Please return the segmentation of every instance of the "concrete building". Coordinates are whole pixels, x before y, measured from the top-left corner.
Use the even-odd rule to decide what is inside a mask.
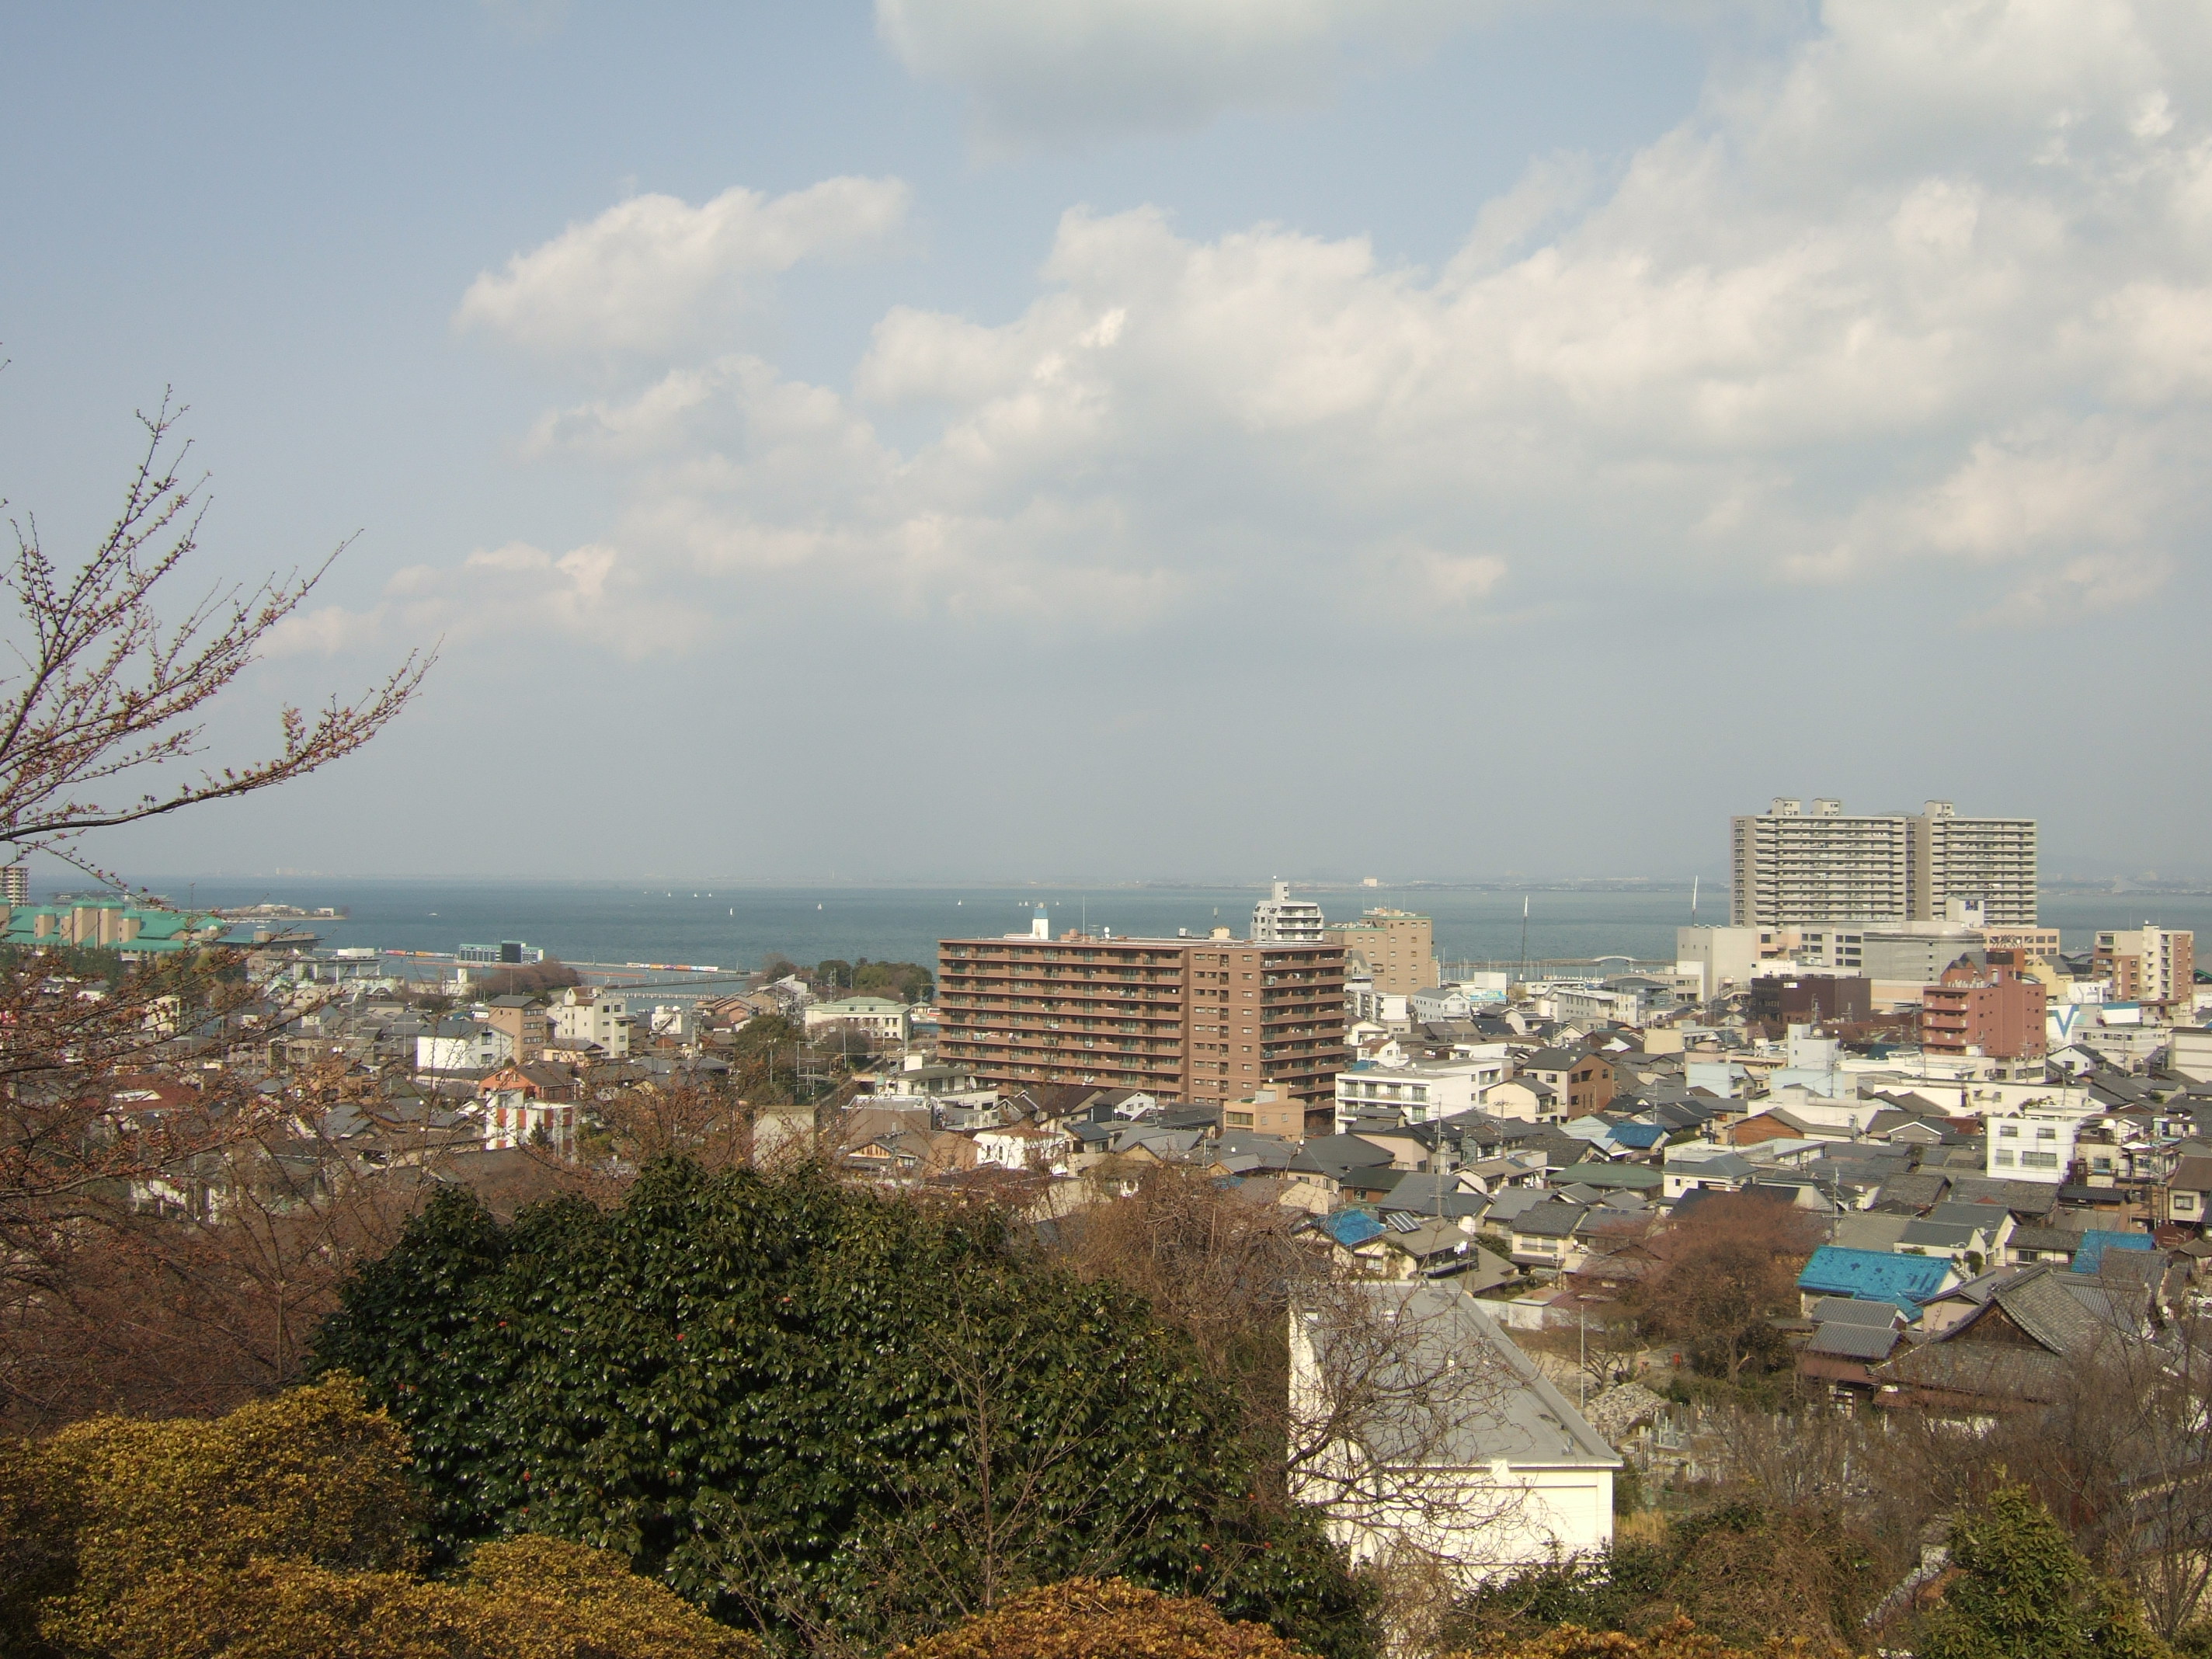
[[[1909,820],[1913,898],[1910,918],[1929,921],[1944,917],[1950,899],[1978,899],[1985,924],[2008,928],[2033,928],[2038,915],[2038,825],[2033,819],[1960,817],[1950,800],[1928,800],[1922,813]]]
[[[2083,1119],[2077,1115],[2023,1110],[1988,1114],[1984,1120],[1986,1136],[1986,1173],[1990,1177],[2061,1184],[2066,1180],[2075,1157],[2075,1145]]]
[[[1321,907],[1314,902],[1291,898],[1287,882],[1273,881],[1270,897],[1255,905],[1251,939],[1257,944],[1291,943],[1323,944],[1326,921]]]
[[[21,906],[28,903],[28,875],[27,864],[17,862],[0,869],[0,902],[10,907]]]
[[[1243,1097],[1225,1102],[1223,1115],[1224,1129],[1278,1136],[1295,1143],[1306,1139],[1306,1103],[1284,1089],[1267,1085]]]
[[[584,987],[567,988],[549,1010],[551,1035],[565,1043],[591,1043],[598,1045],[607,1059],[623,1059],[629,1055],[636,1022],[629,1009],[626,997],[618,993]]]
[[[1376,993],[1405,996],[1437,984],[1442,977],[1434,952],[1432,922],[1430,917],[1391,908],[1367,909],[1358,921],[1328,926],[1323,933],[1328,945],[1340,947],[1348,955],[1356,951],[1366,963]]]
[[[1848,816],[1837,799],[1815,799],[1808,813],[1801,799],[1776,798],[1765,814],[1738,816],[1732,820],[1730,925],[1737,927],[1902,919],[1909,915],[1912,892],[1909,825],[1904,815]]]
[[[516,1060],[514,1042],[507,1033],[484,1021],[457,1017],[436,1023],[428,1031],[416,1036],[416,1070],[428,1072],[462,1072],[484,1070]]]
[[[1510,1060],[1502,1057],[1416,1063],[1394,1066],[1363,1061],[1339,1073],[1335,1079],[1336,1127],[1342,1133],[1354,1117],[1394,1112],[1407,1123],[1419,1123],[1470,1109],[1482,1103],[1486,1091],[1505,1080],[1512,1070]]]
[[[550,1032],[547,1006],[540,997],[508,995],[492,999],[486,1006],[485,1021],[510,1039],[514,1060],[526,1066],[541,1060]]]
[[[1029,935],[946,939],[939,943],[939,1058],[969,1066],[992,1085],[1087,1084],[1146,1089],[1164,1098],[1212,1104],[1249,1097],[1262,1085],[1276,1085],[1304,1102],[1329,1103],[1344,1054],[1344,951],[1328,944],[1263,945],[1226,939],[1133,939],[1068,933],[1055,939],[1042,923]]]
[[[1862,976],[1832,974],[1777,973],[1759,976],[1752,981],[1749,1018],[1765,1023],[1786,1026],[1830,1022],[1863,1022],[1871,1018],[1871,981]]]
[[[2109,982],[2108,1000],[2116,1002],[2135,1001],[2166,1007],[2178,1005],[2185,1016],[2192,1008],[2194,988],[2193,932],[2158,927],[2147,922],[2141,929],[2102,931],[2097,933],[2094,961],[2096,974]]]
[[[1924,987],[1922,995],[1921,1038],[1923,1053],[1938,1056],[1979,1055],[2008,1060],[2041,1060],[2045,1051],[2045,987],[2003,967],[1978,964],[1963,957],[1945,970],[1938,983]]]
[[[881,1046],[903,1046],[910,1040],[910,1012],[906,1005],[890,999],[858,995],[807,1006],[804,1015],[805,1028],[809,1031],[840,1024],[865,1035]]]
[[[1748,986],[1761,959],[1777,952],[1775,929],[1750,927],[1692,927],[1677,928],[1676,965],[1678,974],[1698,975],[1701,998],[1710,1000]]]
[[[1961,817],[1949,801],[1929,800],[1920,814],[1848,815],[1834,799],[1815,799],[1809,812],[1801,800],[1777,797],[1765,814],[1735,817],[1731,827],[1731,925],[1738,927],[1939,921],[1947,917],[1954,900],[1972,900],[1989,925],[2033,929],[2037,918],[2037,823],[2030,818]]]

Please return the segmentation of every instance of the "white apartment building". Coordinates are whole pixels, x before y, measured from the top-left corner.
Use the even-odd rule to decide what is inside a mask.
[[[453,1072],[488,1069],[508,1062],[514,1056],[514,1043],[509,1035],[485,1022],[457,1017],[439,1022],[432,1030],[416,1037],[416,1066],[418,1071]]]
[[[1419,1123],[1470,1109],[1480,1104],[1485,1091],[1510,1076],[1512,1063],[1502,1054],[1493,1057],[1415,1063],[1391,1067],[1364,1061],[1336,1074],[1335,1084],[1336,1124],[1340,1133],[1353,1116],[1394,1111],[1407,1123]]]
[[[1808,812],[1802,800],[1776,797],[1765,814],[1739,816],[1731,820],[1731,925],[1735,927],[1934,921],[1948,916],[1953,900],[1973,899],[1991,926],[2032,928],[2037,919],[2037,823],[2030,819],[1960,817],[1951,801],[1929,800],[1920,814],[1847,815],[1838,799],[1815,799]]]
[[[631,1035],[635,1024],[624,996],[586,987],[571,987],[562,992],[560,999],[548,1010],[552,1035],[563,1042],[596,1043],[610,1059],[627,1058],[631,1051]]]
[[[885,998],[858,995],[809,1006],[804,1015],[805,1027],[810,1032],[831,1024],[843,1024],[868,1036],[883,1045],[906,1044],[911,1037],[910,1012],[906,1005]]]
[[[1987,1141],[1985,1171],[1991,1177],[2060,1184],[2065,1181],[2075,1158],[2075,1144],[2083,1119],[2079,1116],[2026,1110],[1987,1115],[1984,1121]]]
[[[2100,971],[2109,976],[2112,999],[2161,1005],[2178,1004],[2185,1017],[2193,1014],[2194,969],[2193,932],[2169,929],[2147,923],[2139,929],[2100,931],[2096,936],[2094,957]]]
[[[1322,943],[1325,921],[1322,907],[1310,901],[1291,898],[1288,884],[1279,880],[1273,883],[1271,897],[1255,903],[1250,938],[1253,943]]]
[[[1837,799],[1815,799],[1808,813],[1802,800],[1776,797],[1765,814],[1739,816],[1732,819],[1730,924],[1738,927],[1857,921],[1908,915],[1911,895],[1909,827],[1903,815],[1850,816]]]
[[[1909,820],[1912,890],[1911,919],[1942,919],[1954,898],[1978,899],[1983,922],[1999,927],[2033,927],[2038,915],[2038,824],[2033,819],[1960,817],[1950,801],[1928,800],[1922,813]]]

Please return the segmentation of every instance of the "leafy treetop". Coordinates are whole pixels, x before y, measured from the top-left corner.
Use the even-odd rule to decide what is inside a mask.
[[[354,1370],[409,1429],[429,1507],[428,1538],[441,1554],[527,1528],[611,1548],[714,1613],[815,1645],[878,1645],[926,1634],[1040,1583],[1088,1574],[1208,1596],[1235,1616],[1261,1618],[1331,1656],[1364,1650],[1364,1604],[1310,1510],[1265,1504],[1231,1403],[1138,1298],[1111,1285],[1082,1283],[1018,1249],[995,1212],[922,1205],[842,1187],[818,1171],[714,1173],[672,1158],[647,1167],[617,1209],[562,1200],[530,1208],[503,1227],[464,1192],[441,1194],[385,1260],[362,1271],[320,1337],[320,1363]]]

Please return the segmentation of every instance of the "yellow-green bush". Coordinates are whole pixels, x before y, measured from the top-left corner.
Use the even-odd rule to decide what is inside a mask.
[[[713,1623],[662,1587],[632,1573],[622,1556],[553,1539],[523,1536],[482,1547],[451,1581],[419,1577],[404,1434],[381,1413],[369,1411],[354,1379],[337,1376],[209,1421],[99,1419],[75,1426],[46,1444],[0,1446],[0,1659],[762,1659],[757,1639]]]
[[[1202,1599],[1170,1597],[1117,1580],[1073,1579],[1030,1590],[930,1638],[892,1650],[885,1659],[1311,1659],[1262,1623],[1227,1620],[1212,1603]]]

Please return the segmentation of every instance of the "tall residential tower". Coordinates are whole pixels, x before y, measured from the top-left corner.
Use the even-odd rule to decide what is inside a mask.
[[[1920,814],[1847,815],[1837,799],[1815,799],[1808,813],[1802,800],[1776,798],[1765,814],[1738,816],[1731,827],[1731,926],[1749,927],[1941,921],[1950,914],[1954,900],[1976,900],[1989,926],[2002,927],[2033,927],[2037,914],[2037,824],[2031,819],[1960,817],[1949,801],[1929,800]]]

